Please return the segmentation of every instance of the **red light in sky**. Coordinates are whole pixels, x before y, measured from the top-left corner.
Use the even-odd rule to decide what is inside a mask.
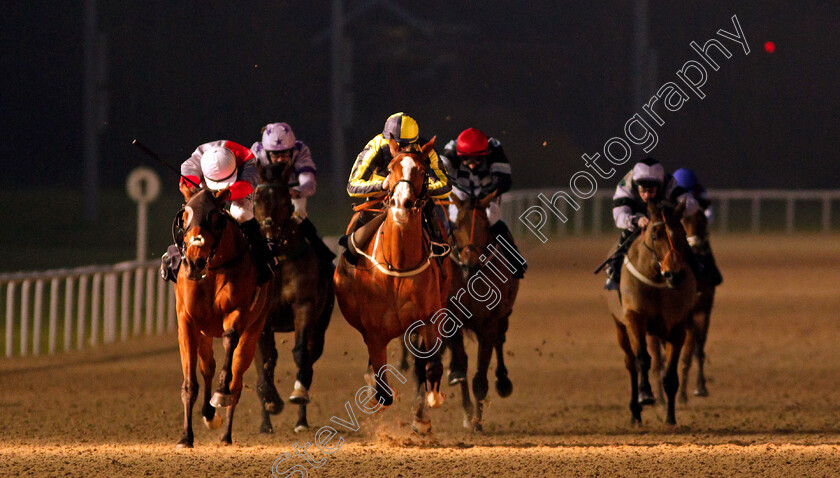
[[[775,44],[771,41],[767,41],[764,45],[765,50],[769,53],[773,53],[775,50]]]

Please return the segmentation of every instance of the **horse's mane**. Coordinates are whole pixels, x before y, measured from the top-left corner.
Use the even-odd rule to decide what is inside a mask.
[[[285,163],[279,162],[277,163],[271,163],[268,165],[263,167],[261,176],[264,182],[279,182],[285,184],[287,179],[285,181],[283,178],[287,168],[292,168],[291,163]]]

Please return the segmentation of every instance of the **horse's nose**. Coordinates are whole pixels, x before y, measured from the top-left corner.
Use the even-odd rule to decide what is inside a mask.
[[[196,268],[200,270],[204,269],[207,263],[207,261],[205,258],[201,257],[196,260],[195,263]]]
[[[663,272],[663,277],[667,280],[672,280],[674,276],[673,272],[671,272],[670,270],[668,271]]]

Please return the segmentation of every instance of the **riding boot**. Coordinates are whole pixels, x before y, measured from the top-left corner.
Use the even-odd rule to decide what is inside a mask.
[[[265,238],[262,233],[258,222],[255,217],[240,224],[240,228],[249,244],[254,257],[254,261],[258,270],[258,276],[257,281],[259,285],[269,281],[272,278],[273,274],[270,264],[274,259]]]
[[[723,280],[722,275],[716,263],[713,254],[710,249],[708,253],[701,256],[705,270],[705,273],[710,277],[712,281],[712,285],[717,286],[721,284]]]
[[[162,255],[161,259],[160,274],[163,280],[167,281],[176,282],[181,260],[181,252],[177,245],[175,244],[168,246],[167,251]]]
[[[429,201],[427,205],[423,210],[423,220],[424,228],[428,234],[431,242],[432,251],[439,264],[442,264],[448,254],[448,246],[439,246],[436,244],[448,244],[445,237],[446,233],[445,227],[439,219],[435,210],[435,206],[433,202]]]
[[[686,261],[690,267],[696,279],[708,272],[705,268],[702,259],[700,255],[694,253],[691,248],[686,248],[685,255]]]
[[[339,238],[339,245],[345,248],[342,254],[346,261],[351,265],[356,266],[361,255],[358,248],[364,248],[384,221],[386,217],[386,213],[374,213],[367,211],[356,214],[348,227],[348,234]]]
[[[323,241],[319,235],[314,225],[308,218],[304,218],[299,224],[299,228],[309,242],[319,259],[319,263],[326,265],[332,262],[336,256]]]
[[[604,288],[606,290],[619,290],[620,277],[625,251],[616,251],[609,261],[606,267],[606,275],[607,279]]]
[[[502,248],[510,263],[514,266],[516,270],[514,274],[515,278],[520,279],[524,278],[524,274],[528,267],[527,262],[523,262],[524,258],[521,254],[508,227],[501,219],[490,227],[491,236],[496,239],[497,243],[502,241],[499,239],[504,239],[507,244],[515,250],[511,252],[504,244]]]

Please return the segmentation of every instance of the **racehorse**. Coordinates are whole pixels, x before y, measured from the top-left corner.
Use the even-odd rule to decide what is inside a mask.
[[[442,372],[439,349],[442,342],[437,326],[429,320],[444,307],[449,287],[449,276],[436,259],[422,226],[428,156],[434,147],[434,138],[420,148],[400,152],[394,139],[389,142],[393,160],[389,163],[388,193],[384,220],[372,240],[357,249],[363,257],[355,268],[341,256],[334,276],[336,295],[340,309],[346,321],[361,333],[368,348],[370,370],[375,376],[375,400],[384,407],[393,403],[393,393],[384,372],[390,369],[392,374],[397,370],[387,364],[386,348],[390,340],[402,336],[410,328],[419,335],[419,353],[415,353],[415,373],[417,385],[413,426],[417,433],[427,433],[432,428],[425,409],[426,402],[432,409],[441,406],[445,396],[439,392]],[[424,384],[427,393],[424,400],[421,388]]]
[[[696,357],[698,366],[696,388],[693,395],[704,397],[708,395],[704,373],[705,347],[710,321],[710,316],[713,306],[716,286],[709,266],[697,277],[697,297],[688,322],[687,333],[681,360],[682,364],[680,378],[681,385],[679,395],[683,402],[687,401],[687,378],[691,365],[692,357]],[[687,239],[694,255],[704,264],[710,263],[702,259],[711,256],[708,231],[708,220],[703,211],[699,210],[683,219],[683,224],[686,231]]]
[[[223,420],[216,408],[227,408],[227,427],[221,439],[224,444],[232,444],[231,432],[234,412],[241,395],[243,374],[251,364],[259,336],[263,329],[269,287],[257,285],[257,270],[247,242],[236,222],[223,208],[230,193],[227,189],[215,193],[207,188],[197,192],[184,188],[183,193],[187,203],[180,216],[183,226],[183,262],[177,277],[175,288],[180,353],[184,379],[181,396],[184,407],[184,429],[178,448],[193,446],[192,411],[199,389],[196,374],[196,358],[205,383],[204,399],[201,413],[205,423],[211,429],[219,428]],[[217,389],[211,400],[210,387],[215,371],[215,362],[212,349],[213,337],[222,337],[225,355]]]
[[[687,241],[696,259],[705,265],[709,264],[696,278],[697,284],[697,290],[696,301],[689,315],[686,330],[686,337],[681,354],[680,381],[678,396],[679,400],[684,403],[688,401],[687,387],[688,383],[688,375],[693,358],[697,358],[698,366],[696,385],[694,395],[703,397],[708,396],[704,372],[705,352],[705,347],[710,321],[710,316],[713,306],[716,287],[708,258],[711,252],[708,236],[708,220],[702,209],[683,218],[682,222],[687,236]],[[659,378],[662,367],[661,349],[659,341],[652,337],[650,351],[653,357],[652,372],[655,378]],[[657,396],[663,398],[663,392],[660,386]]]
[[[481,200],[471,199],[463,201],[453,194],[449,197],[458,209],[456,225],[453,231],[455,242],[454,253],[449,256],[456,268],[450,289],[450,300],[459,303],[461,307],[451,306],[450,310],[458,315],[459,319],[467,328],[475,333],[478,341],[478,357],[477,368],[471,385],[476,401],[476,408],[474,413],[467,380],[461,380],[462,405],[464,410],[464,427],[482,431],[482,415],[488,388],[487,372],[494,349],[497,361],[495,386],[499,395],[504,398],[512,394],[512,386],[504,360],[503,346],[512,309],[518,293],[519,280],[513,276],[514,269],[500,250],[488,247],[494,242],[490,235],[490,224],[485,209],[495,197],[494,193]],[[493,283],[500,296],[493,299],[494,304],[488,304],[489,289],[482,302],[467,293],[471,280],[481,280],[486,284],[472,287],[484,290],[488,281]],[[464,350],[462,335],[461,330],[448,341],[454,362],[461,362],[463,372],[467,370],[467,356]]]
[[[313,366],[323,353],[325,333],[334,307],[333,266],[329,264],[319,267],[318,259],[298,228],[298,223],[292,215],[293,210],[288,181],[294,167],[275,162],[265,168],[259,167],[260,180],[255,193],[255,215],[267,240],[271,244],[278,263],[266,315],[265,328],[260,336],[258,352],[255,357],[258,372],[257,393],[261,401],[262,421],[260,431],[267,434],[273,431],[269,414],[280,414],[284,405],[274,384],[274,372],[278,357],[274,334],[278,332],[295,332],[293,355],[298,371],[294,388],[289,400],[299,406],[296,433],[308,429],[306,406],[309,401],[309,390],[313,377]]]
[[[679,382],[677,366],[685,335],[687,317],[694,304],[696,291],[695,278],[682,253],[687,247],[685,232],[680,220],[685,208],[685,203],[680,203],[675,209],[664,205],[660,207],[649,201],[648,208],[650,222],[631,246],[624,260],[618,294],[607,291],[608,306],[616,326],[619,343],[625,353],[625,365],[631,378],[631,394],[630,407],[633,423],[641,423],[642,406],[655,403],[649,378],[651,359],[647,345],[647,334],[665,342],[666,360],[666,370],[663,383],[668,402],[666,423],[675,424],[675,398]]]

